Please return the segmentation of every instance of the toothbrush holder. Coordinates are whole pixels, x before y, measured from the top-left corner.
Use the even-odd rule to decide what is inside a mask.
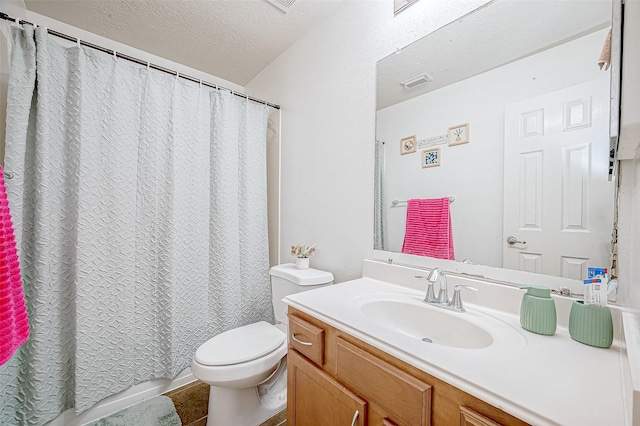
[[[584,344],[601,348],[608,348],[612,345],[613,339],[613,325],[611,313],[608,307],[601,307],[593,305],[585,305],[583,301],[574,301],[570,312],[569,323],[569,333],[572,339]]]

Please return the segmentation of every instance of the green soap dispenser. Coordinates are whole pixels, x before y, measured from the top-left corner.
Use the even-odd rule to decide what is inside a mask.
[[[555,303],[551,297],[549,288],[530,285],[532,286],[521,286],[520,289],[526,289],[527,293],[523,296],[520,313],[520,321],[522,328],[537,334],[548,335],[552,335],[556,332],[557,318]]]

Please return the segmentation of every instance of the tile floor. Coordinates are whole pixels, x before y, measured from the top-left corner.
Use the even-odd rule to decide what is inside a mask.
[[[207,416],[209,392],[209,386],[201,381],[196,381],[171,391],[163,394],[171,398],[181,419],[184,426],[206,426]],[[282,411],[258,426],[286,426],[286,410]]]

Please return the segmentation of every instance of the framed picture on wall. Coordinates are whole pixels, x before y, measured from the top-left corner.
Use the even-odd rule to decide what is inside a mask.
[[[400,149],[401,155],[403,155],[411,153],[416,152],[417,146],[417,142],[416,137],[414,134],[413,136],[409,136],[401,139],[400,144]]]
[[[441,153],[440,148],[433,148],[431,149],[423,150],[421,157],[422,167],[427,168],[440,166],[441,162]]]
[[[469,143],[469,123],[459,125],[455,126],[448,129],[448,146],[452,146]]]

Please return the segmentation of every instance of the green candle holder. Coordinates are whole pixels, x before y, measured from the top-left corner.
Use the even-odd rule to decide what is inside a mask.
[[[602,348],[608,348],[612,345],[613,339],[613,323],[611,313],[608,307],[600,307],[593,305],[585,305],[583,301],[574,301],[571,309],[569,321],[569,334],[575,340],[581,343],[592,346]]]

